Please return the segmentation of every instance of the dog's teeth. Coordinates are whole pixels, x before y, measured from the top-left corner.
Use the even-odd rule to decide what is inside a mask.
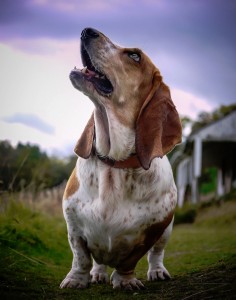
[[[87,70],[87,66],[85,67],[81,70],[82,73],[86,73]]]

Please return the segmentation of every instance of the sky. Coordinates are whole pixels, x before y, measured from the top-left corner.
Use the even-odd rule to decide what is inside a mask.
[[[160,70],[166,84],[170,87],[173,100],[181,116],[186,115],[195,120],[201,111],[210,112],[222,105],[228,105],[236,102],[236,1],[231,0],[108,0],[0,0],[0,140],[8,140],[15,146],[18,142],[36,144],[49,154],[64,156],[73,154],[73,148],[93,110],[93,103],[81,93],[74,89],[69,79],[69,73],[75,67],[82,68],[79,51],[80,45],[80,34],[84,27],[93,27],[107,35],[113,42],[126,47],[137,47],[143,50]]]

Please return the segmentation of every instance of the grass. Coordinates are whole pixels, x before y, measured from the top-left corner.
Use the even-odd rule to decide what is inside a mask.
[[[193,224],[175,225],[171,239],[166,250],[165,265],[172,275],[172,280],[165,282],[160,281],[152,283],[146,282],[147,261],[145,256],[138,264],[136,274],[145,284],[147,290],[130,292],[114,291],[110,285],[91,285],[87,290],[60,290],[58,286],[69,270],[71,265],[72,257],[67,240],[66,227],[62,215],[57,216],[40,212],[14,200],[8,199],[8,205],[1,205],[0,222],[0,291],[1,299],[116,299],[229,299],[235,299],[236,292],[235,288],[236,262],[236,201],[230,201],[222,202],[221,206],[210,206],[200,209]]]

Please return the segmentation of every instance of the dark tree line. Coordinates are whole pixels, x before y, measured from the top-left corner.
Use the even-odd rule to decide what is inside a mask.
[[[0,141],[0,191],[18,191],[24,189],[29,189],[33,191],[37,191],[46,188],[50,188],[58,185],[68,178],[75,165],[76,157],[72,156],[64,160],[54,157],[50,157],[44,152],[42,152],[38,146],[34,145],[18,143],[16,147],[12,146],[9,141]]]

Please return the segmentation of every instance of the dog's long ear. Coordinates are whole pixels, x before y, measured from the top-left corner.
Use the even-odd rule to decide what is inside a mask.
[[[149,169],[152,160],[156,157],[162,157],[174,148],[175,145],[181,142],[182,132],[181,122],[179,116],[171,99],[169,89],[163,82],[159,83],[159,85],[155,84],[157,88],[148,99],[146,99],[140,111],[136,126],[136,150],[141,164],[144,169]]]
[[[93,144],[94,136],[95,132],[94,113],[93,113],[88,122],[82,134],[75,147],[74,152],[79,156],[86,159],[91,155]]]

